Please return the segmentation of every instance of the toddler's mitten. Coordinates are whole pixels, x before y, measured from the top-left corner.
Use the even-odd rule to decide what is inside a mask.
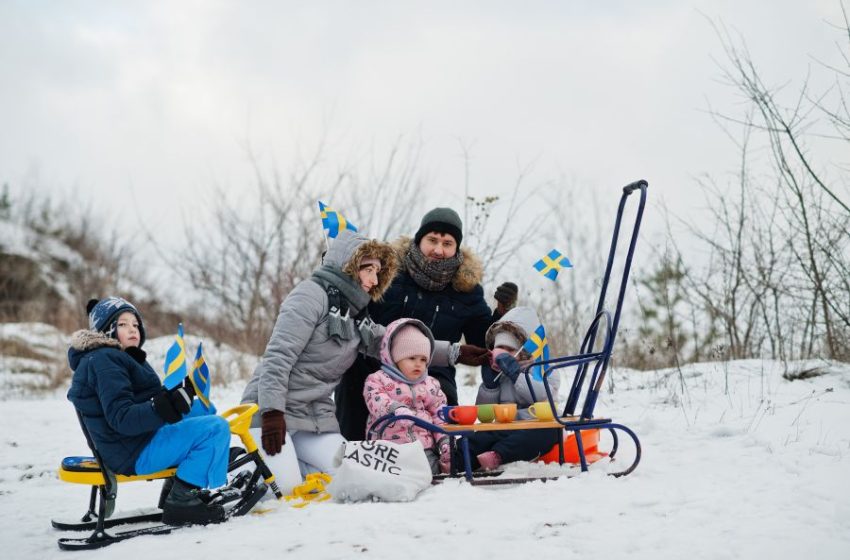
[[[520,373],[520,366],[515,357],[508,353],[504,353],[497,356],[495,359],[502,372],[509,377],[512,382],[515,383]]]

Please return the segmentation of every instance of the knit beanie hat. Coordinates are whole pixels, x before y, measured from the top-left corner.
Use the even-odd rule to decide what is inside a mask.
[[[462,240],[462,221],[458,214],[453,210],[449,208],[438,207],[433,209],[425,214],[422,219],[420,227],[416,233],[414,239],[415,242],[418,246],[423,236],[430,232],[434,232],[448,234],[454,237],[459,246]]]
[[[403,359],[418,355],[425,355],[430,363],[431,353],[431,343],[428,337],[418,328],[412,325],[406,325],[397,331],[392,339],[390,352],[393,362],[397,363]]]
[[[495,336],[494,343],[494,347],[513,348],[511,349],[517,350],[520,348],[521,344],[519,340],[512,333],[505,331],[499,331]]]
[[[119,297],[110,296],[101,300],[91,299],[87,304],[86,309],[88,313],[89,325],[90,330],[101,332],[113,338],[117,338],[116,328],[116,324],[120,315],[125,312],[132,312],[137,318],[139,325],[138,329],[140,337],[139,348],[141,348],[145,341],[145,331],[141,315],[135,307],[129,302]]]

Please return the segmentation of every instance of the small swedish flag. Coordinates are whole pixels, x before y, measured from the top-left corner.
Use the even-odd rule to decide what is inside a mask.
[[[561,268],[572,268],[572,265],[568,258],[564,256],[559,252],[554,249],[533,265],[535,269],[539,271],[542,275],[551,280],[555,281],[557,277],[558,273]]]
[[[211,381],[210,376],[210,372],[203,355],[202,343],[199,343],[195,358],[192,374],[190,378],[195,390],[197,399],[193,405],[193,408],[202,407],[202,413],[215,414],[217,410],[209,398]]]
[[[346,220],[343,215],[329,206],[325,205],[322,201],[318,201],[322,222],[323,228],[328,231],[328,237],[332,238],[336,238],[340,231],[347,229],[357,232],[356,226]]]
[[[523,350],[529,353],[535,361],[542,361],[549,360],[549,348],[544,326],[541,323],[528,338],[523,346]],[[542,365],[536,365],[532,370],[532,377],[539,381],[543,379],[544,371]]]
[[[178,324],[178,331],[175,340],[168,350],[165,357],[163,385],[168,389],[172,389],[182,383],[188,373],[185,350],[183,323]]]

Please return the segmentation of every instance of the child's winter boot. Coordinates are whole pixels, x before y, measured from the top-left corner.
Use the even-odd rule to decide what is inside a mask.
[[[160,509],[164,508],[165,501],[170,493],[174,483],[175,477],[171,476],[173,477],[166,478],[163,482],[157,507]]]
[[[484,470],[489,471],[497,469],[502,463],[502,458],[496,451],[487,451],[476,456],[479,463]]]
[[[170,525],[200,524],[217,523],[224,521],[225,517],[223,507],[218,504],[210,504],[203,500],[204,494],[202,490],[186,483],[175,476],[173,485],[163,504],[163,522]]]

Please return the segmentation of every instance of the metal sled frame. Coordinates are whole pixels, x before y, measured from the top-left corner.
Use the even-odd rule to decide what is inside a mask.
[[[108,519],[113,513],[117,497],[118,485],[122,483],[144,480],[149,481],[168,478],[176,474],[176,467],[144,475],[127,476],[114,474],[107,468],[95,446],[79,412],[78,419],[93,457],[82,458],[78,457],[65,458],[59,468],[59,479],[70,483],[92,485],[88,510],[81,518],[80,525],[94,524],[93,532],[87,540],[94,547],[120,540],[106,532],[107,527],[118,525]],[[257,404],[245,404],[231,408],[220,415],[229,421],[231,433],[239,437],[246,452],[233,459],[228,465],[228,473],[252,462],[257,465],[246,487],[253,487],[261,477],[279,500],[283,498],[274,476],[260,455],[258,446],[249,432],[251,418],[258,409]],[[161,520],[161,511],[132,517],[123,522],[157,522]],[[168,528],[154,527],[152,534],[161,534],[169,532]],[[60,548],[71,548],[62,544],[79,539],[60,539],[58,543]],[[59,529],[64,529],[63,525],[53,521],[53,527]],[[77,466],[69,467],[68,462],[72,462]],[[83,461],[69,461],[83,458]]]
[[[641,459],[641,446],[637,435],[626,426],[605,418],[594,418],[593,413],[611,358],[621,315],[624,297],[646,201],[648,182],[639,180],[624,187],[618,208],[607,264],[594,317],[584,337],[578,354],[537,362],[533,366],[542,364],[546,373],[542,379],[551,409],[556,410],[555,399],[548,380],[553,371],[569,367],[577,367],[562,415],[550,421],[521,421],[503,424],[446,425],[438,426],[412,416],[389,414],[377,419],[368,430],[367,437],[373,434],[380,436],[389,423],[399,420],[408,420],[431,431],[448,435],[452,444],[458,436],[464,464],[464,477],[472,483],[484,484],[513,483],[518,480],[475,480],[483,474],[473,475],[467,437],[477,431],[560,428],[574,433],[582,472],[589,470],[581,431],[591,429],[608,430],[613,437],[613,446],[608,455],[613,461],[619,446],[618,430],[630,437],[635,446],[635,458],[625,470],[609,474],[617,477],[627,475],[634,471]],[[636,191],[640,193],[639,201],[625,259],[623,273],[613,317],[605,308],[605,301],[616,255],[623,214],[628,197]],[[593,367],[580,415],[575,413],[591,363]],[[564,464],[564,437],[558,437],[559,463]],[[529,366],[522,373],[535,400],[539,400],[532,389]],[[596,343],[600,336],[600,327],[604,336],[601,350],[595,351]],[[454,459],[450,476],[458,476]],[[485,477],[492,477],[494,473],[485,473]]]

